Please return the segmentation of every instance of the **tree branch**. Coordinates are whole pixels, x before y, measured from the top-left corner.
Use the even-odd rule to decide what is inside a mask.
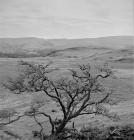
[[[34,115],[33,115],[35,122],[39,125],[41,129],[40,130],[40,134],[41,140],[43,140],[43,127],[41,123],[37,120],[35,112],[34,111]]]
[[[25,116],[25,114],[20,116],[19,115],[16,119],[12,120],[8,121],[10,122],[0,123],[0,127],[1,126],[7,125],[13,123],[17,121],[21,118]]]
[[[43,115],[48,118],[52,128],[51,131],[52,135],[54,132],[54,124],[52,119],[51,116],[43,112],[38,112],[37,115],[40,114],[38,115]]]
[[[80,113],[79,116],[81,115],[85,115],[97,113],[98,112],[82,112],[84,113]]]
[[[111,75],[107,73],[105,76],[101,75],[97,75],[96,78],[97,79],[100,77],[104,79],[110,76]]]
[[[60,97],[55,96],[50,94],[45,90],[43,91],[50,97],[57,100],[60,105],[64,115],[64,118],[66,118],[66,112],[65,107],[62,102],[60,98]],[[55,91],[58,95],[58,92],[56,88],[54,88]]]
[[[84,108],[85,104],[87,103],[90,98],[90,94],[91,90],[89,90],[87,94],[87,98],[86,96],[85,99],[82,104],[80,108],[72,115],[69,117],[71,119],[76,117],[79,116],[79,115]]]

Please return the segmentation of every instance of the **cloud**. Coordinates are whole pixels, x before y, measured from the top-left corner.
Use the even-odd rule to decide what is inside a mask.
[[[133,0],[37,0],[0,0],[0,37],[4,37],[9,36],[13,37],[30,36],[46,37],[51,38],[63,37],[92,37],[112,35],[123,35],[132,34],[133,22],[133,8],[132,4]]]

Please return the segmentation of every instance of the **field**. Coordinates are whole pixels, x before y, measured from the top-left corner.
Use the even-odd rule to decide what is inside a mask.
[[[134,86],[133,88],[134,80],[134,67],[134,54],[133,50],[132,37],[116,37],[114,39],[109,37],[110,38],[98,39],[72,40],[63,40],[65,39],[57,40],[48,40],[44,42],[47,43],[43,45],[47,47],[45,48],[41,45],[44,43],[42,39],[37,41],[34,38],[30,39],[30,43],[29,48],[22,46],[20,42],[22,41],[25,45],[27,43],[26,39],[15,41],[9,38],[7,42],[13,46],[14,45],[12,42],[18,43],[18,49],[16,50],[12,47],[12,49],[5,43],[2,50],[2,41],[0,41],[0,49],[2,53],[18,54],[17,56],[16,58],[4,57],[0,57],[0,81],[5,82],[8,76],[11,77],[15,77],[18,73],[18,61],[22,60],[30,62],[45,64],[51,61],[53,62],[51,66],[54,68],[57,68],[57,73],[53,73],[52,77],[67,76],[69,73],[68,69],[72,68],[76,68],[80,64],[84,64],[89,63],[92,65],[101,65],[107,63],[111,66],[114,72],[114,78],[106,84],[115,90],[111,98],[116,102],[116,104],[108,106],[109,110],[119,115],[120,119],[118,120],[111,120],[102,116],[88,115],[83,116],[76,119],[74,121],[78,129],[85,126],[91,125],[98,126],[98,127],[103,125],[106,126],[117,124],[123,125],[128,124],[134,124]],[[41,93],[36,94],[34,93],[24,93],[21,95],[16,95],[7,90],[0,86],[0,110],[7,108],[13,108],[17,110],[21,114],[30,107],[31,100],[35,99],[43,99],[45,103],[45,109],[49,114],[53,114],[52,110],[57,106],[53,102],[49,100],[46,96]],[[25,140],[29,140],[34,139],[32,136],[32,131],[39,129],[33,120],[29,117],[25,117],[14,123],[4,127],[0,131],[0,135],[5,135],[4,132],[5,130],[9,130],[15,133],[21,137]],[[45,127],[45,133],[49,133],[49,124],[47,118],[44,122],[43,118],[44,129]],[[27,58],[23,58],[20,54],[24,53],[24,49],[26,53]],[[41,51],[46,56],[39,55]],[[56,112],[57,117],[61,113]],[[31,56],[27,54],[37,54]],[[21,51],[18,53],[19,49]],[[39,119],[42,121],[42,118]],[[7,48],[4,46],[8,46]],[[3,120],[6,121],[6,119]]]

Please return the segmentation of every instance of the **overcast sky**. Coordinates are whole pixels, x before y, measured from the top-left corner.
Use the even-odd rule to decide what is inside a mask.
[[[97,37],[104,36],[125,35],[132,35],[134,31],[133,28],[134,23],[133,22],[134,5],[133,0],[0,0],[0,37],[29,37],[31,36],[47,38],[80,38]]]

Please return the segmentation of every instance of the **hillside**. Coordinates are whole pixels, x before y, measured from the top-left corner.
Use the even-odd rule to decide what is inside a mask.
[[[134,37],[130,36],[116,36],[112,37],[108,37],[94,38],[76,39],[49,39],[31,38],[0,38],[0,57],[12,57],[13,55],[17,57],[17,55],[21,57],[27,57],[40,56],[40,51],[42,54],[42,51],[46,53],[50,53],[50,51],[55,50],[63,50],[67,48],[81,47],[96,48],[110,48],[115,49],[133,47],[134,45]]]
[[[78,65],[81,64],[90,63],[91,66],[101,65],[106,62],[112,67],[114,76],[107,81],[106,86],[114,89],[114,93],[111,96],[111,105],[107,106],[110,112],[116,113],[120,120],[113,120],[106,118],[103,116],[92,115],[88,115],[82,116],[74,120],[77,128],[79,129],[87,125],[91,126],[91,125],[99,127],[104,126],[120,125],[133,124],[134,122],[134,110],[133,112],[134,104],[134,89],[133,84],[134,70],[133,66],[134,62],[134,54],[133,50],[134,46],[133,39],[134,37],[128,36],[108,37],[89,39],[48,39],[48,40],[36,38],[0,38],[0,79],[1,83],[5,83],[7,81],[8,77],[15,78],[20,70],[18,66],[18,61],[22,60],[25,61],[37,64],[45,64],[52,61],[51,68],[56,69],[51,74],[51,78],[59,78],[63,76],[68,77],[69,73],[69,69],[77,69]],[[15,94],[11,94],[11,91],[7,90],[0,85],[0,111],[7,108],[11,109],[15,109],[19,114],[22,114],[29,109],[33,100],[37,99],[37,101],[41,99],[46,103],[44,107],[46,112],[51,115],[59,116],[61,115],[58,111],[54,113],[55,112],[50,111],[57,109],[56,104],[45,96],[41,92],[28,94],[24,92],[23,94],[19,95]],[[19,121],[4,127],[0,131],[0,135],[4,135],[6,137],[10,137],[4,132],[11,132],[16,134],[23,138],[24,140],[28,139],[39,140],[33,138],[32,132],[39,129],[34,121],[29,117],[24,117]],[[50,127],[47,118],[39,117],[40,122],[42,122],[46,134],[49,133]],[[3,122],[8,120],[0,120]],[[113,101],[116,104],[112,104]]]

